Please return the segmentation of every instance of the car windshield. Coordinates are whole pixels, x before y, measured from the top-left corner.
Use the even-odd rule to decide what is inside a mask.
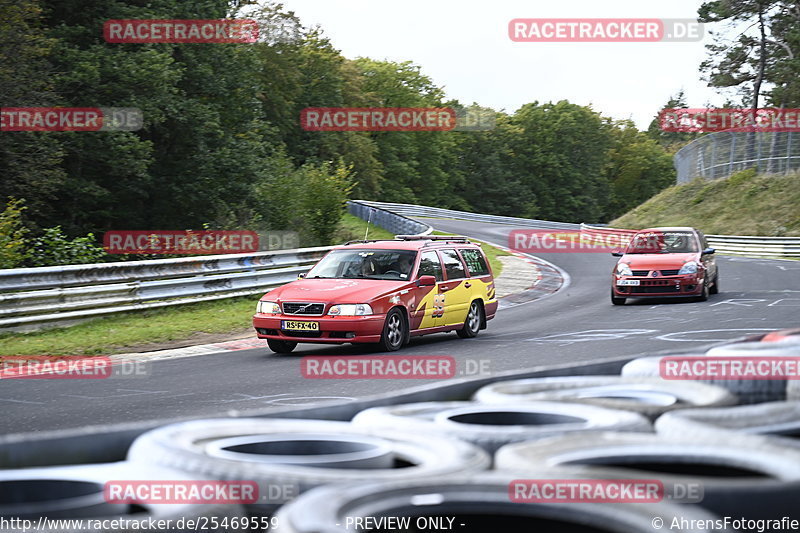
[[[643,232],[635,235],[628,246],[625,253],[630,254],[680,253],[692,253],[698,251],[697,241],[693,233],[682,231],[655,231],[651,232]]]
[[[415,258],[417,252],[398,250],[387,250],[343,249],[333,251],[325,257],[307,274],[306,278],[326,278],[404,280],[410,279]]]

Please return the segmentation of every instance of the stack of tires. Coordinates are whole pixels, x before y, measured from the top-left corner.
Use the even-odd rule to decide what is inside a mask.
[[[660,377],[660,358],[647,357],[630,361],[619,375],[553,377],[499,381],[480,388],[468,399],[375,407],[361,411],[350,422],[300,419],[240,418],[196,420],[163,426],[140,435],[130,446],[126,462],[0,471],[0,517],[130,517],[143,522],[152,517],[266,517],[270,520],[244,529],[290,533],[340,533],[356,531],[523,531],[639,533],[663,529],[673,532],[755,530],[758,520],[800,519],[800,439],[800,395],[792,380],[748,381],[744,380],[674,381]],[[240,504],[160,505],[110,502],[103,489],[111,479],[206,480],[253,483],[258,497]],[[657,498],[645,501],[567,500],[519,496],[518,487],[545,481],[579,485],[587,483],[657,483],[661,488]],[[800,357],[800,335],[785,332],[768,335],[763,340],[728,344],[694,356],[701,357]],[[220,531],[242,530],[241,522],[230,522],[231,526],[214,528]],[[725,522],[726,515],[741,522]]]

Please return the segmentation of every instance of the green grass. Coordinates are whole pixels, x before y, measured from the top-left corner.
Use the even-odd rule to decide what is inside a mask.
[[[636,229],[658,226],[693,226],[708,234],[752,235],[759,236],[800,236],[800,173],[777,176],[757,175],[751,170],[736,173],[728,179],[709,181],[698,180],[666,189],[648,201],[610,223],[612,227]]]
[[[365,231],[367,227],[367,222],[351,214],[345,214],[341,222],[338,230],[336,234],[336,242],[344,243],[351,240],[363,240],[365,236]],[[369,224],[368,239],[393,239],[395,235],[390,232],[373,224]]]
[[[131,351],[131,347],[188,339],[204,334],[214,334],[240,332],[246,333],[260,295],[255,295],[251,298],[235,298],[111,316],[70,327],[23,334],[9,334],[0,336],[0,355],[104,355]]]
[[[212,335],[247,334],[250,330],[250,323],[259,295],[251,297],[235,298],[111,316],[69,327],[24,334],[12,334],[0,335],[0,355],[103,355],[140,350],[157,349],[158,345],[178,341],[214,342]],[[354,216],[346,214],[336,234],[337,243],[364,238],[366,222]],[[488,245],[483,245],[496,277],[501,272],[503,266],[496,258],[507,253]],[[392,233],[370,224],[369,238],[394,238]]]

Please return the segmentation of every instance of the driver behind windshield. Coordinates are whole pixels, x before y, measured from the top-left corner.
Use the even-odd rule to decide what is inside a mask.
[[[388,274],[397,276],[403,279],[408,279],[411,273],[413,266],[413,255],[409,254],[400,254],[398,258],[390,265],[386,272]]]

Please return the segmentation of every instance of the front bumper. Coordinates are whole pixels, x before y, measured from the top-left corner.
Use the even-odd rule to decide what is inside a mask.
[[[353,316],[339,317],[324,316],[270,315],[257,313],[253,317],[253,325],[259,338],[305,343],[374,343],[379,342],[382,334],[386,315]],[[282,321],[315,322],[319,324],[319,331],[289,331],[282,329]]]
[[[612,291],[616,297],[631,298],[657,298],[698,296],[702,293],[704,280],[702,275],[690,274],[689,275],[669,276],[653,278],[649,277],[620,276],[612,275]],[[638,280],[640,285],[617,285],[619,280]]]

